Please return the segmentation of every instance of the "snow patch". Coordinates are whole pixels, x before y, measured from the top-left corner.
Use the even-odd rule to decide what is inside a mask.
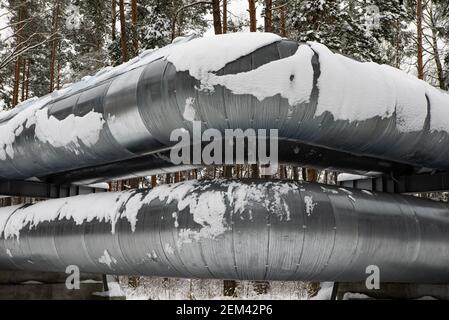
[[[117,260],[109,254],[108,250],[104,250],[104,254],[97,260],[101,263],[107,265],[110,269],[114,269],[112,267],[112,264],[116,264],[117,262]]]
[[[219,76],[210,76],[206,80],[208,85],[221,85],[229,89],[235,94],[249,94],[254,96],[260,101],[278,94],[284,98],[288,99],[290,106],[295,106],[302,103],[308,103],[313,89],[313,85],[314,71],[312,65],[312,59],[314,52],[306,45],[301,45],[293,56],[265,64],[254,70],[247,72],[229,75]]]
[[[36,122],[35,135],[40,141],[49,143],[53,146],[58,148],[63,147],[67,147],[72,144],[79,148],[79,142],[81,142],[88,147],[95,145],[99,138],[101,130],[102,130],[105,123],[102,114],[92,111],[82,117],[78,117],[73,114],[62,120],[58,120],[53,116],[48,116],[48,108],[44,108],[35,112]],[[32,124],[29,120],[26,127],[28,127]]]
[[[317,295],[316,296],[311,298],[310,300],[331,300],[334,283],[330,282],[323,282],[325,283],[321,283],[321,287]]]
[[[312,215],[314,210],[317,205],[317,204],[313,202],[313,197],[311,196],[304,196],[304,200],[305,208],[307,215],[310,216]]]
[[[36,111],[40,109],[46,105],[51,99],[51,95],[49,95],[40,99],[31,99],[16,108],[24,109],[16,114],[10,119],[1,123],[0,124],[0,160],[6,160],[7,156],[13,159],[14,155],[13,144],[15,142],[15,138],[23,132],[24,126],[26,122],[34,117]]]
[[[372,299],[372,298],[364,294],[358,293],[354,293],[348,292],[346,293],[345,293],[342,300],[367,300]]]
[[[348,194],[348,195],[352,195],[354,194],[350,191],[344,188],[340,188],[338,189]]]
[[[43,285],[44,283],[39,281],[31,280],[23,282],[20,284],[25,285]]]
[[[369,196],[373,196],[374,194],[371,192],[367,190],[362,190],[363,193],[369,195]]]
[[[183,115],[184,119],[191,122],[195,121],[195,116],[196,112],[194,108],[195,98],[191,97],[190,97],[186,99],[185,105],[185,109]]]
[[[223,192],[206,192],[197,196],[189,197],[178,202],[178,208],[182,210],[189,206],[191,214],[193,214],[193,220],[202,227],[199,231],[197,231],[186,229],[181,229],[179,234],[181,243],[190,243],[193,241],[198,241],[203,238],[210,239],[214,239],[225,232],[227,228],[223,222],[226,211],[226,206],[224,202],[224,197]]]
[[[431,106],[430,111],[430,130],[435,131],[442,131],[449,132],[449,120],[448,122],[449,114],[449,95],[446,93],[427,84],[426,85],[427,90],[426,92]]]
[[[423,81],[418,80],[416,77],[409,75],[398,69],[383,64],[381,67],[383,71],[392,81],[396,99],[396,126],[399,131],[405,133],[423,130],[427,114],[427,107],[426,90]]]
[[[37,203],[30,206],[20,206],[0,208],[0,233],[5,239],[14,238],[20,239],[20,232],[25,228],[32,229],[44,222],[59,221],[63,220],[74,221],[77,226],[87,222],[97,221],[111,224],[111,233],[115,233],[116,223],[121,219],[126,219],[130,224],[131,231],[135,231],[139,212],[143,206],[148,205],[157,200],[167,205],[176,200],[176,211],[171,214],[175,224],[179,229],[178,218],[180,211],[188,209],[193,221],[200,227],[194,230],[180,229],[179,236],[181,240],[187,242],[198,241],[202,239],[214,239],[227,231],[229,227],[226,221],[225,215],[227,208],[233,208],[233,213],[241,215],[245,212],[249,212],[251,218],[251,210],[248,210],[248,205],[256,203],[261,205],[268,211],[274,214],[281,220],[286,221],[290,220],[290,209],[285,200],[285,196],[290,192],[299,193],[298,185],[273,182],[245,184],[235,181],[224,181],[221,185],[224,191],[210,190],[207,189],[217,184],[194,181],[188,181],[178,184],[161,186],[145,192],[129,191],[118,193],[102,193],[86,195],[62,199],[56,199]]]
[[[391,78],[387,77],[380,65],[373,63],[361,63],[338,54],[333,54],[326,46],[314,42],[310,43],[313,50],[319,54],[321,74],[318,80],[319,93],[318,104],[315,116],[320,116],[329,111],[334,117],[335,120],[361,121],[376,117],[386,118],[391,117],[394,113],[396,100],[394,92],[394,84]]]
[[[290,220],[290,209],[288,205],[284,200],[284,196],[290,192],[298,192],[298,186],[294,184],[277,183],[269,182],[262,184],[252,184],[248,185],[235,182],[231,182],[228,187],[227,196],[229,202],[229,206],[232,208],[234,213],[242,215],[248,207],[249,203],[257,203],[263,206],[268,211],[277,215],[279,219],[287,221]],[[275,199],[271,201],[268,199]]]
[[[167,243],[164,245],[164,249],[167,254],[172,255],[176,252],[175,251],[171,245]]]
[[[321,188],[323,192],[327,193],[338,194],[339,194],[338,190],[332,189],[327,188],[322,186]]]
[[[121,298],[125,296],[125,295],[121,288],[120,284],[113,276],[107,275],[106,278],[108,289],[108,291],[102,292],[96,292],[92,294],[94,295],[103,297],[116,298]]]
[[[151,253],[147,253],[147,255],[151,260],[156,261],[157,261],[158,257],[157,253],[153,250]]]
[[[175,50],[171,51],[167,56],[167,60],[173,64],[177,71],[188,71],[191,76],[201,81],[203,86],[207,88],[211,86],[206,84],[213,73],[223,68],[229,63],[249,54],[250,54],[258,49],[276,42],[280,41],[282,37],[269,33],[232,33],[228,34],[218,35],[210,37],[197,38],[183,43]]]
[[[59,120],[52,116],[48,116],[48,107],[45,107],[51,100],[53,96],[49,95],[39,99],[31,99],[26,102],[20,107],[23,111],[10,114],[12,115],[10,119],[0,124],[0,160],[6,160],[7,156],[14,159],[14,152],[13,145],[16,138],[22,133],[24,129],[35,125],[35,136],[42,142],[47,142],[51,144],[55,147],[67,147],[71,142],[78,146],[80,141],[90,147],[96,143],[99,138],[99,134],[105,123],[101,113],[91,112],[82,117],[78,117],[71,115],[65,119]]]
[[[428,97],[430,104],[430,130],[435,131],[444,131],[449,132],[449,125],[447,121],[449,114],[449,94],[434,87],[425,82],[392,67],[373,63],[362,63],[332,52],[322,44],[310,42],[312,49],[319,54],[321,74],[318,80],[319,93],[318,104],[315,116],[320,116],[326,112],[330,112],[335,120],[362,121],[376,117],[389,118],[395,115],[396,127],[399,132],[406,133],[423,130],[428,112]]]

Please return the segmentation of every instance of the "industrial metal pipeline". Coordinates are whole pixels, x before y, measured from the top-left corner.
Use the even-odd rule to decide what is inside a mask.
[[[214,180],[201,182],[193,181],[146,190],[88,195],[0,209],[0,270],[55,271],[64,272],[69,265],[77,265],[81,271],[96,273],[195,278],[273,280],[365,281],[367,267],[374,265],[379,268],[381,282],[447,283],[449,279],[449,208],[447,204],[404,196],[343,189],[316,184],[269,181],[251,181]]]
[[[192,132],[192,121],[200,121],[204,129],[213,128],[222,132],[226,129],[279,129],[279,140],[287,142],[279,159],[279,163],[285,162],[305,165],[392,173],[399,166],[404,165],[417,171],[423,168],[446,171],[449,167],[449,137],[447,132],[449,96],[426,84],[390,67],[358,62],[330,52],[327,48],[315,43],[298,43],[265,33],[242,34],[238,33],[204,38],[186,38],[158,51],[146,52],[129,63],[110,70],[105,70],[93,77],[42,98],[30,101],[0,118],[0,179],[27,179],[36,177],[42,180],[90,181],[85,172],[99,180],[127,175],[138,176],[168,170],[172,164],[160,154],[171,149],[175,143],[170,140],[170,133],[179,128]],[[307,150],[295,152],[301,146]]]

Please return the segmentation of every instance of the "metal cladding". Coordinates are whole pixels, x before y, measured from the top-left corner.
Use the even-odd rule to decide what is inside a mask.
[[[251,94],[235,94],[222,85],[216,85],[212,91],[197,90],[202,84],[187,71],[178,71],[174,65],[163,57],[151,59],[147,64],[137,63],[127,69],[78,89],[76,85],[68,92],[46,97],[46,101],[38,109],[48,108],[48,116],[60,121],[75,117],[77,119],[87,116],[90,112],[101,114],[104,121],[95,143],[87,144],[74,140],[63,146],[37,139],[36,125],[29,124],[19,131],[13,126],[14,133],[13,142],[0,148],[8,154],[4,159],[0,156],[0,179],[26,179],[34,177],[43,178],[59,173],[76,180],[76,169],[85,172],[91,168],[102,170],[102,166],[111,169],[111,164],[120,163],[120,168],[128,163],[132,175],[143,175],[147,170],[141,164],[142,158],[174,146],[169,138],[172,131],[178,128],[192,129],[192,124],[183,117],[186,99],[195,98],[196,115],[205,128],[226,129],[279,129],[279,139],[292,142],[287,149],[291,152],[278,162],[300,163],[305,160],[292,151],[300,144],[318,147],[309,156],[303,155],[308,165],[329,166],[329,161],[317,156],[323,149],[336,151],[340,156],[333,157],[333,168],[349,169],[351,162],[358,169],[392,172],[396,162],[416,168],[425,168],[445,170],[449,168],[448,135],[443,131],[430,131],[429,124],[432,106],[429,101],[426,125],[419,131],[405,133],[398,131],[396,115],[389,117],[378,116],[362,121],[337,120],[329,111],[316,117],[317,103],[320,93],[318,82],[322,71],[319,53],[315,53],[311,62],[313,69],[313,89],[308,102],[301,103],[292,108],[287,99],[278,94],[260,101]],[[280,39],[228,64],[214,74],[221,75],[234,75],[254,70],[269,63],[293,56],[300,46],[308,45]],[[43,101],[42,99],[31,103],[0,122],[0,127],[10,124],[13,118]],[[148,165],[150,171],[166,168],[168,164],[157,159]],[[296,81],[287,71],[285,77]],[[364,162],[362,157],[369,157],[370,161]],[[112,177],[118,176],[113,171],[109,171]],[[176,43],[171,50],[177,50]],[[360,101],[361,109],[364,102]]]
[[[187,182],[171,186],[162,186],[152,190],[92,195],[50,201],[29,206],[0,209],[0,226],[2,233],[0,244],[0,269],[36,271],[65,271],[67,266],[76,265],[84,272],[172,277],[263,280],[365,281],[367,266],[379,266],[381,282],[447,283],[449,276],[447,269],[449,262],[449,208],[447,204],[403,196],[342,189],[315,184],[275,182],[215,180],[203,182]]]

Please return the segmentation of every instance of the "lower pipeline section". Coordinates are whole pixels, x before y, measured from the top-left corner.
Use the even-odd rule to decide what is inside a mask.
[[[373,265],[379,268],[381,282],[436,283],[449,283],[449,208],[447,204],[412,197],[338,188],[324,185],[275,181],[254,181],[213,180],[209,181],[192,181],[145,190],[87,195],[0,209],[0,270],[49,271],[64,272],[69,265],[77,265],[82,272],[170,277],[261,280],[343,281],[347,282],[366,281],[368,267]]]

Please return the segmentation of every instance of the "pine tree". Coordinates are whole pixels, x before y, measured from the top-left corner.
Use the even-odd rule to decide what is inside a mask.
[[[389,64],[399,68],[404,58],[405,47],[412,42],[411,38],[412,34],[408,31],[408,27],[414,18],[407,6],[406,1],[400,0],[372,0],[367,2],[366,8],[374,5],[379,16],[375,17],[377,25],[367,30],[370,36],[374,39],[375,49],[380,55],[373,60],[377,62]]]
[[[424,47],[428,48],[427,53],[429,57],[430,73],[429,81],[444,90],[448,90],[448,74],[447,70],[444,66],[445,60],[449,52],[446,48],[449,41],[449,4],[447,1],[439,0],[429,0],[424,3],[423,25],[427,32],[423,32],[424,42]]]
[[[69,77],[74,81],[78,80],[88,75],[91,75],[100,69],[110,64],[109,58],[108,47],[110,30],[111,12],[109,2],[101,0],[93,0],[87,1],[81,0],[77,2],[71,2],[81,18],[78,26],[64,30],[63,52],[66,66],[70,73]],[[65,20],[69,14],[66,9],[65,14]]]
[[[342,52],[360,59],[369,60],[372,58],[372,46],[366,38],[364,32],[363,28],[360,24],[361,20],[359,15],[355,16],[356,10],[348,6],[346,10],[342,10],[343,1],[325,1],[303,0],[293,0],[289,6],[287,16],[287,22],[291,37],[299,41],[316,41],[324,44],[334,51]]]
[[[171,22],[168,13],[167,3],[155,0],[148,0],[144,1],[140,1],[138,9],[138,31],[139,39],[143,48],[148,49],[162,47],[170,43],[171,31]]]

